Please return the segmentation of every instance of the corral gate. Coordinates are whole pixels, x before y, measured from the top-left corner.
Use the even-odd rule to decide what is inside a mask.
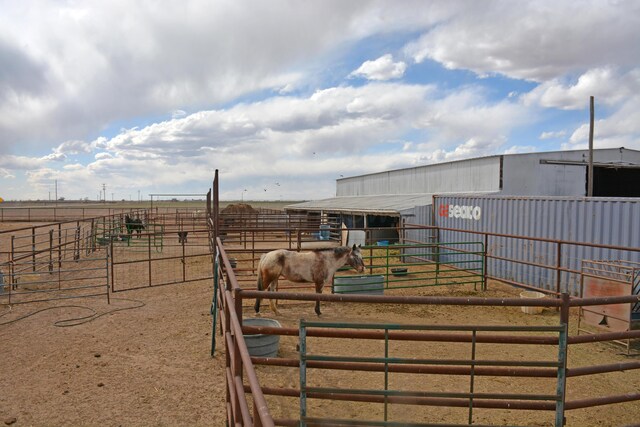
[[[468,425],[474,424],[474,408],[503,408],[511,405],[539,409],[546,404],[555,409],[554,426],[564,426],[564,411],[567,357],[567,325],[545,326],[480,326],[372,324],[322,322],[309,322],[301,319],[299,328],[300,370],[300,425],[398,426],[405,425],[404,421],[390,420],[389,409],[391,404],[410,405],[445,406],[468,408]],[[494,345],[501,340],[490,334],[505,333],[543,334],[557,334],[557,358],[546,360],[487,360],[477,357],[478,346]],[[546,394],[521,393],[485,393],[476,391],[476,384],[483,376],[494,375],[506,366],[512,371],[533,377],[536,369],[554,369],[556,380],[554,390],[550,386]],[[377,334],[384,342],[383,353],[377,357],[371,354],[353,355],[344,353],[348,347],[358,347],[353,345],[341,347],[343,355],[312,354],[308,349],[307,328],[327,328],[337,332],[333,338],[353,340],[359,332]],[[411,357],[399,357],[390,351],[390,341],[394,339],[409,339],[398,334],[413,333],[412,341],[463,342],[470,343],[468,359],[451,360],[439,358],[425,359]],[[324,398],[328,396],[383,405],[382,420],[372,420],[370,411],[368,420],[311,417],[308,413],[307,402],[309,398]],[[307,382],[311,366],[323,370],[331,369],[376,372],[384,374],[378,388],[373,389],[375,382],[367,382],[368,389],[339,387],[313,386]],[[467,392],[447,392],[410,388],[401,380],[392,385],[393,374],[400,375],[404,372],[442,374],[456,370],[468,380]],[[427,424],[411,423],[412,426],[431,426],[452,424]],[[530,338],[529,345],[539,345],[536,341],[540,336]],[[504,340],[502,344],[516,344]]]

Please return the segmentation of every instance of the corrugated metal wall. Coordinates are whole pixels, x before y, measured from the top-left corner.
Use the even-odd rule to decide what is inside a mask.
[[[411,229],[410,225],[432,225],[432,205],[425,205],[421,206],[417,206],[412,209],[400,212],[403,225],[409,228],[405,229],[402,243],[427,243],[435,241],[435,232],[431,229]],[[430,258],[424,254],[431,252],[433,255],[434,251],[424,248],[402,248],[403,255],[412,255],[421,254],[423,258]],[[414,260],[410,257],[406,257],[403,262],[411,262]],[[434,262],[436,258],[431,258]]]
[[[537,196],[586,196],[586,162],[588,158],[588,150],[565,151],[519,154],[485,157],[383,172],[341,179],[337,179],[336,196],[358,196],[390,194],[435,193],[501,192],[502,195]],[[594,150],[594,162],[610,164],[640,164],[640,152],[622,148]],[[551,164],[550,162],[580,162],[583,164]]]
[[[400,212],[402,220],[405,226],[416,225],[432,225],[432,205],[425,205],[423,206],[417,206],[412,209]],[[431,242],[430,236],[434,233],[430,230],[426,229],[420,229],[410,230],[410,229],[405,232],[404,238],[410,241],[423,242]]]
[[[496,191],[500,190],[500,156],[482,158],[390,171],[337,180],[336,196],[356,196],[390,194],[436,193],[477,191],[479,192]]]
[[[529,196],[545,195],[545,197],[556,196],[586,196],[586,189],[588,150],[579,150],[577,151],[546,152],[512,155],[505,155],[503,159],[503,186],[501,195]],[[640,152],[619,148],[594,150],[594,162],[613,164],[617,163],[628,164],[640,164]],[[549,164],[544,161],[571,162],[585,162],[582,164]]]
[[[640,248],[640,200],[620,198],[537,198],[482,196],[434,196],[435,225],[442,227],[579,242]],[[557,245],[553,243],[528,241],[520,239],[492,237],[489,241],[488,254],[546,265],[557,265]],[[544,268],[490,259],[487,266],[490,275],[531,285],[542,289],[555,290],[555,271]],[[581,260],[586,259],[640,261],[640,256],[638,252],[597,248],[562,244],[561,266],[579,271]],[[561,290],[577,295],[579,291],[579,274],[563,272],[561,276]],[[440,241],[477,241],[479,236],[473,234],[441,230]]]

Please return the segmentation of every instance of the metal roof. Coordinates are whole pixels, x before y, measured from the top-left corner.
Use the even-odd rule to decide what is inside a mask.
[[[419,194],[402,194],[386,195],[364,196],[348,196],[317,200],[294,204],[286,206],[284,210],[305,211],[347,212],[397,214],[403,210],[414,208],[416,206],[432,205],[432,198],[433,194],[421,193]]]
[[[496,159],[502,157],[511,157],[513,158],[524,157],[532,155],[565,155],[573,153],[588,153],[590,150],[582,149],[578,149],[576,150],[569,150],[547,151],[526,153],[498,154],[464,159],[442,162],[431,163],[405,168],[394,169],[383,171],[373,172],[365,174],[344,177],[336,179],[336,182],[347,181],[351,180],[354,178],[360,178],[379,175],[380,174],[407,171],[418,170],[435,166],[452,165],[473,161],[488,159]],[[640,150],[631,149],[623,147],[614,147],[610,148],[593,149],[594,153],[607,152],[611,152],[617,150],[621,153],[624,151],[635,153],[640,152]],[[617,164],[623,165],[626,163],[621,161]],[[617,165],[612,162],[611,167],[615,167]],[[638,166],[631,163],[631,167]]]
[[[351,213],[388,214],[396,215],[402,211],[412,209],[417,206],[432,205],[434,193],[415,193],[413,194],[393,194],[362,196],[345,196],[304,202],[285,206],[285,211],[317,211]],[[495,192],[475,192],[474,195],[495,195]],[[460,193],[438,193],[439,196],[450,196],[457,195]]]

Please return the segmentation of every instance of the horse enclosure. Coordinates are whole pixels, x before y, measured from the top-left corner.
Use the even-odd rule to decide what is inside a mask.
[[[586,335],[576,326],[586,306],[626,306],[638,303],[638,295],[631,292],[623,296],[583,298],[567,294],[568,286],[557,283],[558,292],[525,285],[520,287],[546,291],[547,298],[519,299],[515,288],[498,284],[487,267],[489,258],[499,256],[501,261],[515,263],[529,261],[492,254],[486,249],[493,236],[479,233],[475,242],[439,242],[432,237],[439,234],[431,227],[411,227],[388,230],[361,230],[366,237],[362,250],[366,277],[380,282],[382,291],[376,294],[336,287],[337,278],[351,278],[354,271],[339,271],[330,290],[314,295],[312,286],[282,280],[277,293],[256,290],[256,267],[263,253],[279,248],[306,250],[352,244],[341,226],[303,218],[275,220],[267,215],[245,218],[237,229],[222,214],[210,222],[213,236],[219,230],[216,248],[216,292],[213,303],[220,315],[220,327],[227,364],[227,415],[229,424],[298,426],[327,425],[536,425],[583,425],[596,417],[598,406],[620,404],[608,407],[624,424],[640,417],[637,402],[640,396],[633,384],[640,384],[637,341],[627,361],[612,355],[604,362],[574,357],[587,345],[640,338],[640,330],[594,331]],[[252,317],[255,298],[279,300],[282,313],[276,317],[266,309],[262,316],[276,318],[282,326],[243,326],[243,318]],[[252,356],[243,337],[278,335],[281,349],[275,357]],[[401,237],[395,242],[378,242],[367,236],[396,232]],[[559,279],[568,268],[560,263],[537,267],[555,270]],[[316,321],[311,307],[316,300],[323,303],[323,316]],[[608,389],[611,378],[621,379],[621,383]],[[521,236],[496,236],[506,238],[527,240]],[[557,242],[559,247],[566,247],[573,242]],[[469,313],[461,324],[461,312]],[[213,336],[212,353],[218,344]]]
[[[84,297],[103,296],[108,300],[111,293],[141,288],[213,279],[212,261],[205,213],[194,210],[177,210],[173,212],[150,212],[146,210],[136,209],[73,221],[38,224],[29,227],[19,226],[0,231],[0,304],[13,304]],[[127,215],[141,220],[143,227],[139,232],[128,230],[125,219]],[[55,214],[59,217],[62,213],[58,209]]]
[[[535,268],[550,269],[558,280],[546,289],[503,280],[520,288],[545,291],[545,299],[520,299],[515,287],[501,285],[490,261],[498,259],[501,265],[531,261],[495,251],[497,239],[518,239],[527,244],[527,237],[478,233],[467,241],[438,241],[438,230],[431,227],[347,230],[325,218],[266,210],[220,211],[214,181],[214,200],[208,199],[206,209],[111,210],[78,219],[49,222],[39,210],[38,223],[16,225],[17,217],[0,231],[0,304],[9,305],[88,297],[114,299],[113,293],[162,291],[157,287],[174,284],[178,294],[183,283],[201,282],[213,285],[211,353],[223,353],[224,393],[206,398],[225,398],[224,409],[228,424],[271,426],[326,425],[556,425],[586,425],[597,419],[604,425],[628,424],[640,418],[640,362],[636,357],[640,331],[630,326],[638,302],[636,265],[629,276],[624,263],[614,264],[622,270],[613,280],[625,284],[624,293],[613,295],[568,295],[569,285],[561,281],[569,269],[561,250],[569,245],[586,243],[547,241],[558,251],[548,264],[537,263]],[[322,294],[314,294],[312,285],[282,282],[277,293],[256,290],[256,268],[261,255],[273,249],[309,250],[353,244],[354,236],[361,238],[365,285],[380,285],[374,294],[331,282]],[[279,300],[281,327],[246,326],[242,320],[253,315],[256,298]],[[251,356],[244,335],[278,336],[280,347],[276,357]],[[605,316],[611,325],[618,314],[602,307],[630,307],[628,326],[614,330],[595,327],[589,315]],[[611,262],[601,269],[594,260],[588,275],[611,279]],[[144,227],[140,234],[127,232],[125,215],[141,219]],[[353,279],[353,271],[340,269],[333,280]],[[396,233],[397,241],[380,242],[374,237]],[[322,302],[323,316],[313,314],[313,303]],[[617,340],[627,343],[627,354],[621,354],[617,345]],[[541,315],[530,315],[524,308],[541,307]],[[266,308],[261,316],[275,318]],[[640,248],[625,248],[635,254]],[[66,215],[58,210],[55,218]]]

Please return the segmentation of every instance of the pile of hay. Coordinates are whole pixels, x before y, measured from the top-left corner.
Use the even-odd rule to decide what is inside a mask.
[[[223,209],[221,211],[222,214],[257,214],[259,211],[255,209],[250,205],[245,203],[234,203],[228,205]]]

